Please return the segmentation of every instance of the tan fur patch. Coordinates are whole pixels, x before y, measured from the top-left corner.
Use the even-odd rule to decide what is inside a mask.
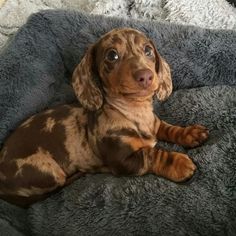
[[[65,179],[66,175],[65,174],[61,168],[57,163],[52,157],[50,153],[47,151],[46,151],[39,147],[38,150],[38,152],[26,158],[22,159],[17,159],[16,161],[17,167],[18,165],[18,170],[15,175],[16,176],[21,175],[21,172],[25,164],[29,164],[36,168],[37,170],[39,166],[42,173],[45,173],[53,175],[57,183],[59,183],[59,185],[63,185],[65,183]]]
[[[28,128],[33,121],[35,116],[33,116],[31,117],[24,122],[24,123],[20,125],[20,127],[27,128]]]
[[[43,113],[49,115],[52,114],[54,111],[54,109],[50,109],[46,111]]]
[[[50,117],[46,120],[46,122],[45,126],[42,130],[45,132],[52,132],[52,130],[54,126],[56,123],[55,119],[54,119]]]
[[[17,194],[17,195],[25,197],[29,197],[33,195],[40,195],[54,190],[55,188],[56,187],[46,188],[41,188],[32,187],[28,188],[20,188],[15,192],[13,192],[13,194]]]

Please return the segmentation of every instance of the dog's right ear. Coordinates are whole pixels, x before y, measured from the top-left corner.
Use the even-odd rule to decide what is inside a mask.
[[[171,76],[170,68],[168,64],[161,56],[158,52],[153,41],[149,40],[152,45],[153,46],[156,60],[156,72],[158,76],[159,87],[158,88],[156,92],[156,97],[161,101],[163,101],[169,97],[172,92],[173,88]]]
[[[95,78],[94,77],[96,72],[94,70],[95,56],[94,54],[95,46],[91,46],[87,51],[81,61],[75,69],[73,73],[72,80],[72,85],[76,95],[78,99],[84,108],[91,111],[97,110],[102,106],[103,102],[103,97],[101,91],[98,87],[95,82]]]

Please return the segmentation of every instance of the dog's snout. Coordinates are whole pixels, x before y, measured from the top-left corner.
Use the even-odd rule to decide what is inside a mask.
[[[139,70],[134,73],[134,77],[135,79],[141,87],[146,88],[147,88],[152,84],[153,76],[153,72],[149,69],[141,69],[143,70]]]

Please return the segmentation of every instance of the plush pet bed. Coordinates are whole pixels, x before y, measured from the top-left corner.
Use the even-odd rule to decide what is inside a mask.
[[[0,143],[2,143],[9,133],[23,120],[30,115],[60,103],[68,103],[76,100],[69,82],[75,65],[79,62],[87,47],[94,42],[104,33],[116,27],[134,27],[146,33],[155,43],[159,51],[168,62],[172,70],[174,89],[173,95],[164,103],[154,102],[155,112],[162,118],[171,123],[183,125],[201,123],[210,129],[210,139],[201,147],[186,150],[175,145],[158,143],[159,146],[188,153],[198,165],[198,172],[192,181],[186,184],[177,184],[153,175],[148,175],[141,177],[116,177],[106,174],[86,175],[44,201],[36,203],[28,209],[22,209],[0,200],[0,235],[169,235],[232,235],[236,235],[236,79],[236,31],[206,30],[189,26],[182,26],[167,23],[116,19],[99,16],[88,16],[78,12],[58,11],[43,11],[33,15],[1,52],[0,57]]]

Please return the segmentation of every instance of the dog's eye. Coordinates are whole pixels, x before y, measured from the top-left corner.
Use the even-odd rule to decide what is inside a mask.
[[[114,49],[112,49],[108,51],[106,55],[106,59],[111,62],[114,62],[118,60],[119,58],[119,56],[116,50]]]
[[[151,46],[147,45],[144,47],[145,56],[146,55],[148,57],[153,57],[154,55],[153,48]]]

